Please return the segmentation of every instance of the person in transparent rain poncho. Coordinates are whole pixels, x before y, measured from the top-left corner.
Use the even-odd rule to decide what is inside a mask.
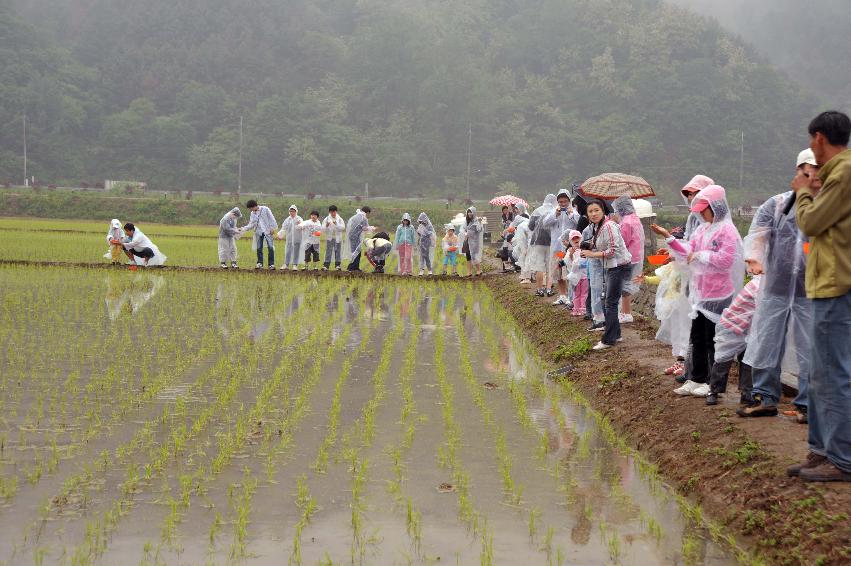
[[[119,243],[112,243],[117,241],[119,242],[123,239],[125,235],[123,231],[121,223],[118,219],[112,219],[111,221],[109,230],[106,236],[107,243],[109,244],[109,249],[104,255],[105,258],[110,259],[113,265],[117,265],[120,263],[123,252],[123,246]]]
[[[413,258],[416,236],[415,228],[412,226],[410,213],[403,213],[401,222],[397,227],[393,243],[393,252],[397,257],[397,272],[402,275],[412,275],[413,269]]]
[[[514,225],[508,228],[514,230],[512,241],[512,258],[520,270],[519,280],[521,285],[530,285],[532,275],[529,269],[528,256],[531,233],[529,226],[529,218],[522,217],[515,217]]]
[[[139,265],[140,261],[143,266],[158,266],[163,265],[167,258],[160,251],[143,232],[132,223],[126,223],[123,227],[125,237],[120,240],[113,240],[109,242],[112,244],[119,243],[123,246],[125,253],[130,259],[132,265]]]
[[[560,239],[562,235],[578,227],[579,215],[572,207],[568,191],[563,189],[556,195],[557,203],[556,207],[545,216],[543,220],[544,227],[550,231],[550,242],[549,259],[552,266],[551,271],[551,278],[557,283],[559,290],[559,295],[553,305],[566,305],[570,304],[567,282],[561,275],[563,270],[557,264],[563,257],[556,257],[562,255],[567,249]]]
[[[729,307],[725,308],[717,325],[714,338],[714,359],[710,374],[710,392],[706,398],[706,405],[716,405],[720,394],[725,393],[730,370],[735,359],[739,361],[739,379],[740,403],[746,405],[750,403],[752,394],[752,368],[743,361],[748,339],[757,305],[757,297],[763,276],[754,276],[741,290],[732,301]]]
[[[362,244],[367,233],[373,230],[369,223],[368,217],[371,212],[370,207],[364,205],[363,209],[357,209],[355,214],[348,221],[346,225],[346,234],[343,246],[343,259],[349,261],[347,268],[348,271],[355,272],[361,271],[360,267],[361,251]]]
[[[795,206],[785,215],[784,211],[794,192],[790,191],[769,198],[759,207],[752,221],[745,243],[745,260],[751,274],[764,274],[753,326],[744,360],[753,368],[753,403],[736,411],[741,417],[776,416],[781,394],[781,369],[784,365],[792,370],[797,362],[799,390],[794,402],[796,420],[800,423],[807,423],[807,393],[809,380],[811,351],[812,303],[806,296],[805,279],[807,257],[803,248],[806,238],[798,229]],[[815,177],[818,170],[813,150],[807,149],[798,154],[797,169],[805,171]]]
[[[419,267],[418,275],[422,276],[426,273],[432,276],[434,258],[437,241],[437,235],[433,225],[428,216],[425,212],[421,212],[418,217],[417,225],[415,229],[416,235],[415,254]]]
[[[342,246],[344,238],[345,228],[345,222],[339,214],[336,205],[330,205],[328,209],[329,212],[322,222],[323,226],[322,229],[326,238],[326,249],[323,267],[323,271],[329,270],[333,258],[335,262],[335,266],[337,270],[341,270],[342,252]]]
[[[572,316],[585,316],[586,304],[589,287],[587,274],[588,266],[588,259],[581,257],[580,250],[582,235],[579,231],[574,229],[562,234],[561,239],[565,246],[566,254],[562,261],[567,269],[567,280],[573,299],[571,309]]]
[[[301,234],[301,241],[298,259],[303,270],[309,270],[312,264],[314,270],[319,270],[321,238],[322,232],[322,225],[319,221],[319,211],[313,210],[310,214],[309,218],[299,223],[296,228]]]
[[[675,376],[679,383],[685,383],[685,361],[688,355],[691,320],[689,316],[691,308],[688,298],[688,288],[690,271],[686,262],[676,260],[676,256],[671,256],[671,261],[658,270],[656,275],[660,277],[660,287],[667,290],[661,297],[657,288],[656,314],[660,324],[656,339],[672,346],[672,353],[676,360],[675,364],[665,370],[666,374]],[[689,207],[696,196],[703,188],[715,184],[712,179],[704,175],[695,175],[681,190],[682,199]],[[690,211],[681,236],[685,241],[689,241],[697,228],[704,222],[699,213]],[[668,253],[668,248],[662,248],[657,254]]]
[[[652,230],[665,237],[672,254],[680,261],[687,263],[690,271],[689,296],[691,308],[689,315],[692,320],[690,331],[690,343],[691,353],[685,371],[686,382],[675,392],[705,397],[710,391],[709,374],[714,358],[714,341],[715,327],[723,312],[743,285],[745,270],[742,239],[732,221],[725,189],[717,185],[710,185],[699,192],[692,202],[691,211],[700,213],[704,221],[695,231],[690,241],[677,240],[665,229],[653,223]]]
[[[254,269],[261,269],[263,266],[263,246],[265,245],[268,251],[268,266],[271,271],[275,268],[275,250],[274,243],[275,231],[278,229],[277,222],[270,208],[264,205],[259,205],[254,199],[247,201],[246,206],[250,211],[249,223],[242,228],[243,233],[254,230],[255,234],[252,240],[252,248],[256,253],[258,259]]]
[[[484,229],[481,218],[477,217],[475,207],[470,207],[465,212],[464,222],[462,225],[460,237],[463,243],[464,252],[467,258],[470,277],[482,275],[482,269],[481,265],[482,261],[484,244],[483,239],[484,233]]]
[[[527,259],[529,271],[534,273],[536,285],[535,296],[550,296],[554,294],[550,287],[551,259],[550,255],[551,239],[550,231],[544,224],[544,219],[556,210],[557,202],[556,195],[548,194],[545,198],[543,204],[534,210],[529,219],[528,226],[531,232],[530,241],[530,247],[527,253]]]
[[[237,220],[242,218],[242,213],[239,207],[234,207],[222,217],[219,224],[218,245],[218,256],[221,268],[227,269],[229,265],[234,269],[238,269],[237,258],[238,253],[237,250],[236,240],[241,236],[242,232],[237,226]]]
[[[289,207],[287,218],[281,223],[281,227],[276,236],[277,240],[285,240],[285,260],[279,269],[286,270],[291,267],[296,270],[298,265],[302,264],[304,259],[302,241],[303,231],[299,229],[299,225],[303,222],[303,218],[298,215],[298,207],[294,204]]]
[[[631,271],[624,285],[622,300],[620,320],[621,323],[632,323],[634,320],[631,309],[632,297],[637,294],[640,289],[639,281],[642,274],[645,240],[644,230],[640,220],[636,213],[632,200],[629,196],[623,195],[613,201],[612,206],[621,231],[621,235],[632,256],[631,265]]]

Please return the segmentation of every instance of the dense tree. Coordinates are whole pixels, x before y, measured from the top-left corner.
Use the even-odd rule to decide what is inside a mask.
[[[789,162],[806,142],[805,124],[819,104],[713,22],[657,0],[249,0],[186,0],[172,3],[155,0],[15,0],[14,4],[35,28],[26,25],[0,0],[0,125],[0,179],[20,176],[19,119],[25,111],[32,121],[33,173],[55,181],[107,178],[142,179],[154,187],[232,189],[236,183],[240,116],[244,117],[243,186],[253,189],[338,194],[359,192],[366,181],[376,194],[460,195],[466,185],[468,136],[471,129],[471,189],[478,196],[493,194],[502,183],[514,183],[529,197],[607,170],[640,173],[657,185],[670,202],[676,188],[697,171],[707,173],[730,187],[739,200],[753,201],[788,184]],[[739,161],[742,131],[745,136],[744,185],[739,187]]]

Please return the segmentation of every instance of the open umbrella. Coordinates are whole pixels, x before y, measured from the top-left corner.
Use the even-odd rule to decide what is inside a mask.
[[[490,204],[494,206],[509,206],[513,204],[522,204],[528,207],[528,203],[524,199],[509,194],[505,195],[496,197],[490,201]]]
[[[615,199],[620,196],[626,195],[633,199],[645,198],[655,196],[655,192],[651,185],[642,177],[617,173],[608,173],[588,178],[579,188],[579,192],[584,196],[599,198],[609,200]]]

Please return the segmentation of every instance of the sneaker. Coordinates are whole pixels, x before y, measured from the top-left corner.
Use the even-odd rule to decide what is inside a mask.
[[[676,395],[687,396],[692,395],[695,390],[703,384],[696,383],[688,379],[682,386],[678,388],[673,391]]]
[[[619,343],[624,341],[624,339],[625,338],[621,337],[617,339],[616,342]]]
[[[527,279],[521,279],[520,284],[521,285],[526,286],[531,285],[531,281]]]
[[[600,321],[602,322],[593,322],[591,326],[588,329],[589,332],[599,331],[603,331],[605,326],[605,321]]]
[[[286,265],[281,265],[279,269],[283,271],[286,270],[288,270],[288,266]]]
[[[323,271],[328,271],[328,267],[326,266],[324,266],[320,269]]]
[[[221,262],[220,267],[224,269],[227,269],[228,267],[226,263],[225,262]]]
[[[632,323],[634,322],[634,318],[632,314],[621,314],[620,313],[619,318],[620,323]]]
[[[546,295],[547,297],[551,297],[555,295],[555,293],[551,288],[547,288],[549,289],[546,289]]]
[[[262,269],[263,267],[262,263],[256,263],[255,268],[256,269]]]
[[[602,342],[598,342],[597,344],[592,347],[592,350],[598,351],[608,349],[612,347],[611,345],[606,344]]]
[[[542,288],[535,290],[535,296],[540,297],[544,297],[546,293],[544,289]]]
[[[815,466],[801,469],[799,475],[802,480],[808,482],[851,482],[851,473],[842,470],[835,466],[832,462],[826,460]]]
[[[563,296],[559,296],[557,300],[552,303],[554,306],[563,305],[567,304],[567,297]]]
[[[713,406],[718,404],[718,394],[716,393],[711,392],[706,396],[706,400],[705,402],[707,406]]]
[[[825,456],[816,454],[812,452],[808,452],[807,456],[804,462],[787,468],[787,475],[791,477],[795,477],[799,476],[802,470],[816,467],[828,461]]]
[[[736,410],[736,414],[743,418],[750,417],[757,417],[776,416],[778,412],[776,405],[768,405],[763,403],[761,395],[754,395],[754,399],[752,403],[744,407],[741,407]]]
[[[238,269],[238,265],[235,261],[231,263],[231,268],[234,269]]]
[[[709,384],[703,383],[697,387],[692,390],[691,395],[698,397],[707,397],[710,393],[710,388]]]
[[[424,270],[420,270],[418,274],[418,276],[423,276],[424,274]]]
[[[808,424],[807,411],[806,407],[799,406],[795,406],[794,410],[783,411],[783,415],[786,416],[793,417],[798,424]]]
[[[270,264],[268,268],[270,271],[274,271],[276,269],[274,265],[275,264]]]
[[[590,321],[594,320],[593,319],[593,317],[591,314],[587,314],[587,313],[583,315],[583,320]]]
[[[573,310],[574,306],[573,302],[569,300],[564,303],[567,310]]]
[[[428,276],[432,276],[433,274],[433,273],[430,269],[428,272]]]

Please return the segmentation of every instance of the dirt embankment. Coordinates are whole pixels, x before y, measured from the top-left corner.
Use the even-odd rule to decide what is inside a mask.
[[[851,565],[851,484],[809,484],[786,476],[786,467],[802,460],[807,452],[806,427],[786,417],[743,419],[735,415],[738,399],[734,374],[723,401],[714,407],[706,406],[703,399],[673,395],[676,382],[662,371],[674,361],[669,347],[653,340],[655,329],[648,320],[625,325],[624,342],[610,350],[589,353],[582,340],[598,341],[600,334],[587,332],[588,322],[573,317],[518,285],[515,275],[486,278],[485,282],[538,347],[542,357],[558,366],[572,363],[577,368],[569,376],[598,410],[607,416],[628,440],[656,463],[667,480],[683,493],[694,497],[713,518],[723,523],[768,564]],[[784,397],[781,411],[791,408],[790,399]]]

